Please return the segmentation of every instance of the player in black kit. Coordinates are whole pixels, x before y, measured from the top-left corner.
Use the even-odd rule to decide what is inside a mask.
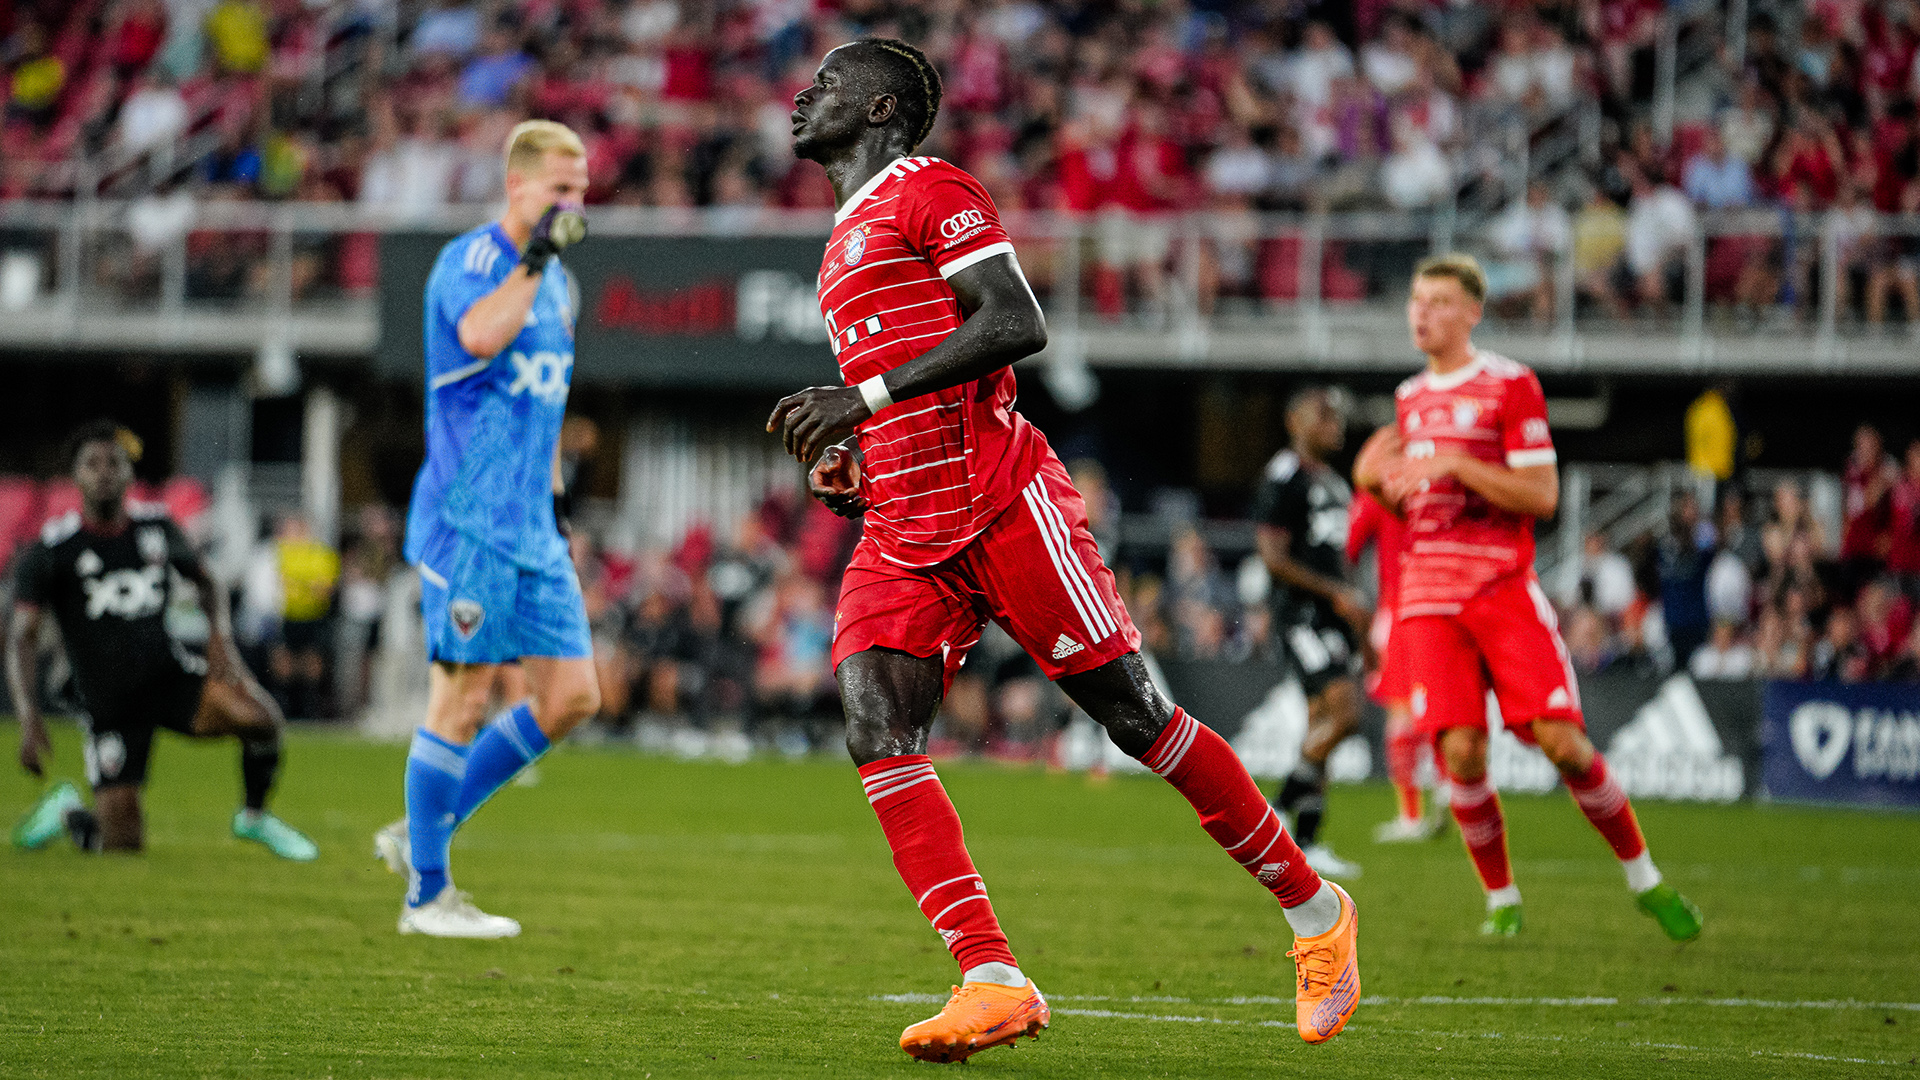
[[[1345,547],[1351,489],[1326,460],[1344,445],[1345,415],[1334,392],[1318,387],[1297,391],[1289,401],[1285,415],[1290,444],[1270,461],[1250,513],[1257,526],[1257,547],[1275,585],[1273,632],[1283,644],[1308,701],[1308,724],[1298,763],[1273,800],[1275,807],[1293,819],[1295,835],[1310,865],[1325,877],[1354,877],[1360,868],[1338,857],[1317,837],[1324,813],[1327,760],[1335,746],[1357,729],[1361,706],[1360,674],[1371,611],[1362,594],[1346,581]]]
[[[246,804],[233,818],[234,835],[262,843],[282,857],[306,862],[318,854],[311,840],[264,810],[280,761],[280,715],[240,660],[229,631],[226,596],[162,507],[127,504],[139,442],[131,433],[104,419],[81,427],[69,444],[69,459],[84,508],[51,521],[19,563],[5,668],[22,729],[20,764],[40,776],[52,747],[39,709],[37,653],[43,619],[49,611],[58,625],[86,716],[84,756],[96,806],[88,812],[71,783],[56,786],[14,832],[15,844],[42,847],[64,826],[83,850],[139,851],[145,839],[139,792],[146,778],[155,728],[163,727],[192,737],[238,736]],[[211,627],[206,658],[195,656],[169,635],[164,624],[175,572],[195,587]]]

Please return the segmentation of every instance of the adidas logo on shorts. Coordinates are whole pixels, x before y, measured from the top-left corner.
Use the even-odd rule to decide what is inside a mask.
[[[1062,659],[1084,650],[1085,646],[1072,640],[1069,636],[1063,633],[1058,638],[1051,653],[1051,657],[1056,660]]]

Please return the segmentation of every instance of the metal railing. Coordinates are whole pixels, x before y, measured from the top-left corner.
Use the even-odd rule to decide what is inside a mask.
[[[1596,260],[1587,240],[1534,254],[1502,253],[1494,239],[1499,222],[1466,228],[1452,212],[1307,214],[1210,213],[1148,218],[1008,214],[1021,262],[1048,311],[1055,355],[1097,364],[1294,368],[1405,367],[1409,355],[1399,308],[1413,264],[1430,252],[1458,247],[1482,255],[1495,288],[1483,334],[1489,344],[1539,367],[1564,370],[1920,370],[1920,353],[1908,338],[1920,315],[1901,308],[1902,281],[1920,270],[1920,217],[1747,210],[1700,214],[1698,230],[1665,254],[1650,295],[1618,257]],[[427,218],[403,219],[355,205],[152,200],[0,203],[0,345],[120,346],[203,351],[250,350],[274,343],[304,353],[367,354],[376,338],[377,238],[384,232],[458,231],[487,219],[487,207],[452,208]],[[764,210],[663,210],[607,207],[593,211],[595,236],[822,236],[831,225],[825,214]],[[1892,320],[1873,324],[1865,296],[1876,288],[1890,295]],[[1576,214],[1573,235],[1592,235]]]

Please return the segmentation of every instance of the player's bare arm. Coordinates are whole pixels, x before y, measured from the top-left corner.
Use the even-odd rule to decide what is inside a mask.
[[[1292,557],[1290,553],[1291,533],[1286,528],[1262,523],[1256,528],[1256,547],[1271,576],[1292,589],[1313,594],[1327,601],[1337,615],[1355,628],[1364,644],[1372,614],[1362,595],[1349,585],[1319,572]]]
[[[1426,458],[1409,458],[1392,470],[1384,483],[1384,492],[1391,504],[1398,504],[1416,491],[1424,482],[1453,477],[1500,509],[1539,518],[1552,517],[1557,510],[1559,489],[1556,464],[1549,463],[1515,468],[1456,454],[1437,454]]]
[[[585,237],[585,220],[578,208],[588,188],[586,160],[562,152],[548,152],[539,168],[523,170],[509,169],[506,176],[507,210],[500,221],[503,229],[521,250],[522,260],[499,286],[469,307],[456,326],[461,347],[476,358],[490,358],[499,354],[519,335],[533,306],[547,263],[562,250]]]
[[[894,403],[980,379],[1045,348],[1047,338],[1044,317],[1012,254],[990,257],[953,275],[948,281],[966,318],[960,327],[922,355],[885,373],[881,380]],[[860,387],[811,387],[780,400],[765,425],[768,432],[780,431],[787,452],[802,462],[813,462],[824,448],[841,440],[872,415]]]
[[[1352,476],[1354,487],[1372,496],[1389,509],[1398,512],[1398,507],[1384,496],[1384,483],[1393,463],[1403,452],[1403,441],[1396,424],[1388,424],[1377,429],[1363,444],[1355,459]]]
[[[34,604],[16,602],[13,607],[6,644],[6,679],[21,727],[20,763],[26,771],[37,777],[43,774],[44,762],[52,753],[51,743],[40,711],[38,698],[37,649],[43,617],[42,609]]]

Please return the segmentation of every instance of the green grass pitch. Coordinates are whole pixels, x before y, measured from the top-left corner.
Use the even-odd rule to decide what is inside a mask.
[[[148,799],[149,853],[139,858],[84,858],[65,844],[0,857],[0,1075],[63,1077],[854,1077],[927,1075],[895,1047],[900,1028],[931,1013],[956,973],[899,882],[851,767],[837,758],[727,766],[566,747],[543,762],[538,786],[506,789],[455,843],[455,878],[487,908],[520,917],[526,933],[508,942],[437,941],[395,934],[402,883],[370,859],[369,833],[399,814],[403,747],[306,732],[291,737],[277,808],[321,843],[319,863],[285,864],[225,832],[238,789],[235,747],[162,738]],[[1308,1047],[1292,1032],[1290,938],[1273,902],[1208,840],[1179,796],[1153,777],[1093,778],[955,762],[941,769],[1017,954],[1055,1004],[1053,1026],[1039,1041],[976,1056],[970,1076],[1656,1077],[1916,1075],[1920,1064],[1920,818],[1782,807],[1640,806],[1657,860],[1707,914],[1702,940],[1676,947],[1632,907],[1616,864],[1564,796],[1507,799],[1511,839],[1528,915],[1522,938],[1492,943],[1476,934],[1482,900],[1456,836],[1418,847],[1376,847],[1365,838],[1390,807],[1384,785],[1335,789],[1330,835],[1367,870],[1358,883],[1365,1003],[1338,1040]],[[0,795],[8,819],[27,808],[39,786],[9,768]],[[73,776],[80,760],[74,730],[56,727],[57,766]],[[10,755],[18,729],[0,729]]]

